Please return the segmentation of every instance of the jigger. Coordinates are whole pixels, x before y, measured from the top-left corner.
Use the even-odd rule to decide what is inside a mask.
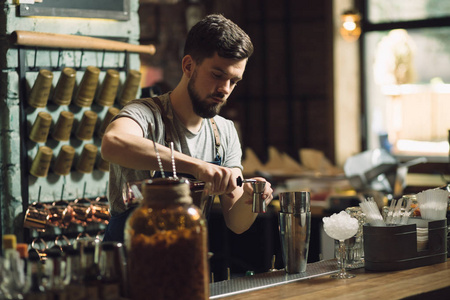
[[[88,110],[83,113],[83,115],[81,121],[79,124],[77,129],[75,135],[79,140],[88,140],[92,139],[95,130],[96,122],[97,124],[98,114],[93,111]]]
[[[38,151],[32,163],[30,170],[30,174],[31,174],[36,177],[45,177],[47,176],[51,161],[53,154],[53,153],[52,149],[46,146],[42,146],[40,147],[39,147]]]
[[[69,105],[72,99],[72,96],[76,81],[76,70],[72,68],[66,67],[62,71],[58,80],[52,99],[55,104],[60,105]]]
[[[94,144],[85,144],[82,151],[81,155],[76,166],[76,170],[79,172],[84,173],[92,173],[97,155],[98,149]]]
[[[87,107],[91,106],[94,98],[98,83],[99,79],[100,69],[96,67],[92,66],[88,66],[86,69],[80,84],[78,88],[77,94],[74,101],[75,104],[80,107]]]
[[[37,143],[45,143],[47,140],[47,136],[48,136],[52,120],[52,118],[50,114],[46,112],[42,111],[40,112],[39,112],[32,127],[31,131],[29,135],[30,140],[31,140]]]
[[[102,106],[107,107],[112,106],[114,103],[119,85],[119,80],[120,80],[118,71],[113,69],[108,69],[106,73],[98,98],[96,99],[96,103]]]
[[[53,73],[48,70],[43,69],[39,71],[39,72],[35,82],[31,90],[30,94],[28,98],[28,104],[35,108],[39,108],[46,107],[48,99],[50,94],[52,83],[53,77]]]
[[[252,185],[253,191],[253,197],[252,212],[257,213],[265,213],[266,211],[266,204],[264,198],[263,200],[263,195],[265,187],[266,182],[264,181],[258,181],[254,179],[247,179],[243,180],[240,176],[237,179],[237,185],[241,187],[243,183],[249,183]]]
[[[75,150],[72,146],[68,145],[63,145],[61,148],[59,153],[57,157],[53,168],[53,172],[58,175],[62,176],[67,175],[70,173],[72,166],[73,161],[75,154]]]
[[[266,203],[264,198],[263,200],[263,195],[265,187],[266,182],[264,181],[252,181],[249,183],[251,183],[253,190],[253,197],[252,212],[257,213],[265,213],[266,211]]]
[[[122,107],[123,106],[127,103],[135,98],[139,88],[141,78],[141,74],[139,71],[135,70],[129,70],[126,80],[123,87],[122,88],[121,94],[119,98],[119,103]]]
[[[309,192],[302,191],[300,192],[290,192],[280,193],[280,203],[281,211],[279,214],[279,227],[282,250],[284,264],[286,272],[290,274],[296,273],[305,272],[307,263],[310,237],[311,214],[310,211],[310,196]]]
[[[66,111],[61,111],[52,134],[53,139],[54,139],[58,141],[68,141],[70,138],[71,133],[73,124],[74,122],[74,115],[72,112]]]
[[[113,118],[118,114],[120,110],[119,109],[114,107],[110,107],[107,111],[107,112],[99,128],[98,133],[98,137],[101,138],[102,138],[107,127]]]

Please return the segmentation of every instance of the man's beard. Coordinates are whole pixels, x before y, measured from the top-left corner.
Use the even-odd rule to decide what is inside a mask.
[[[202,100],[199,95],[195,89],[195,83],[197,74],[195,70],[188,84],[188,93],[190,97],[193,107],[194,112],[199,116],[203,118],[211,118],[218,114],[219,114],[220,110],[225,103],[221,104],[222,103],[214,103],[210,104],[207,100],[208,97],[213,97],[224,98],[224,95],[221,93],[216,93],[208,96]]]

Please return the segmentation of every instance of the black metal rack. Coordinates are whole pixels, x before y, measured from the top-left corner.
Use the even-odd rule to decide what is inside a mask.
[[[29,163],[27,147],[27,81],[26,74],[29,72],[38,72],[43,69],[54,71],[60,71],[66,67],[70,67],[78,71],[85,71],[88,66],[83,66],[83,60],[84,56],[87,52],[102,53],[100,66],[97,66],[102,72],[112,68],[127,75],[130,69],[130,52],[126,51],[103,50],[81,49],[44,48],[22,46],[18,46],[18,65],[17,69],[19,81],[19,106],[20,114],[19,119],[20,129],[20,157],[21,183],[22,187],[21,191],[23,212],[25,213],[30,205],[29,178]],[[55,66],[43,66],[38,64],[38,55],[44,51],[52,53],[57,52],[58,58]],[[71,67],[61,63],[61,59],[65,51],[75,51],[80,52],[80,63]],[[106,52],[124,53],[123,61],[120,67],[114,66],[113,67],[105,65]],[[33,238],[30,230],[25,228],[24,231],[24,241],[29,241]],[[27,55],[30,51],[34,51],[34,60],[31,65],[27,63]]]

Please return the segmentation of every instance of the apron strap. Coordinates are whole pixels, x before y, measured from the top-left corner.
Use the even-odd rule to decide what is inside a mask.
[[[221,142],[220,141],[220,135],[218,130],[217,125],[214,119],[213,118],[209,118],[210,122],[211,123],[214,134],[215,140],[215,144],[217,152],[218,153]]]
[[[153,101],[158,105],[161,111],[161,114],[165,128],[165,138],[166,146],[170,145],[171,141],[172,142],[167,133],[169,131],[171,131],[171,126],[166,115],[165,110],[161,101],[158,97],[152,97]]]
[[[164,107],[161,101],[158,97],[152,97],[153,101],[158,105],[161,110],[161,114],[164,124],[166,128],[165,133],[165,140],[168,146],[169,145],[170,145],[171,140],[168,136],[167,132],[171,130],[171,126],[166,115]],[[218,154],[221,143],[220,140],[220,135],[215,121],[213,118],[209,118],[214,133],[215,143],[216,153]]]

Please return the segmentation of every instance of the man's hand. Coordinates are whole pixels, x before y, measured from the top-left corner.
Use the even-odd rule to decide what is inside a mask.
[[[197,179],[206,182],[210,182],[212,185],[212,189],[211,187],[212,194],[216,195],[229,194],[237,188],[237,178],[235,174],[233,174],[232,169],[215,165],[210,163],[204,162],[206,163],[201,164],[198,170],[197,169],[197,174],[193,174]]]

